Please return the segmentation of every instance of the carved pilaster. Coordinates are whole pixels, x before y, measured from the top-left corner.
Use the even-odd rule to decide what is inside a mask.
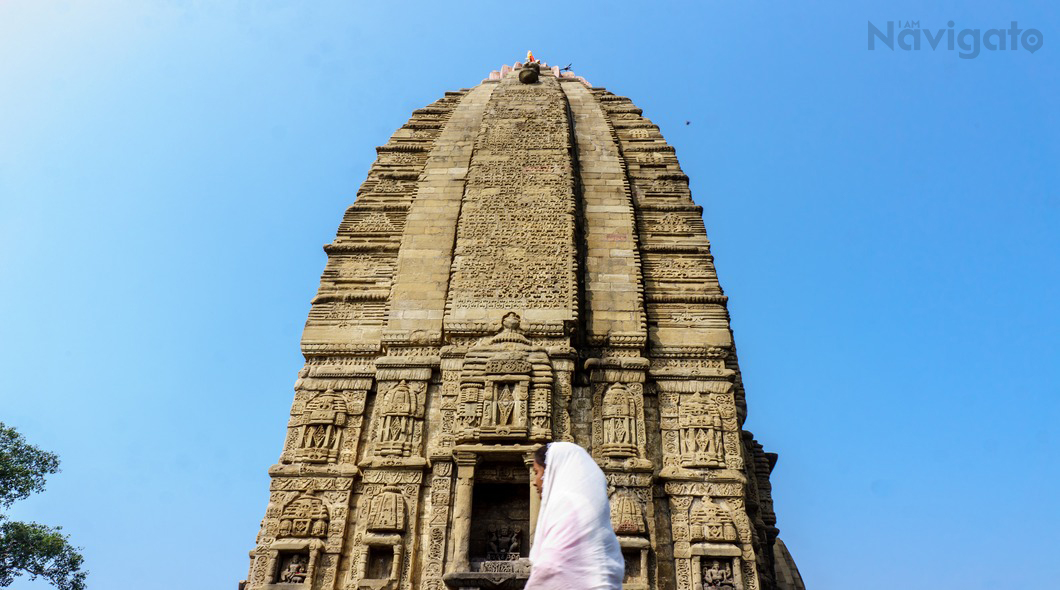
[[[451,542],[453,559],[447,572],[461,572],[470,570],[469,547],[475,468],[477,461],[477,455],[471,453],[457,452],[455,458],[457,467],[456,490],[453,509],[452,532]]]

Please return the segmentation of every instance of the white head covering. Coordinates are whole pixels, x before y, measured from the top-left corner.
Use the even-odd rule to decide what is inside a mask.
[[[565,442],[555,442],[548,445],[540,509],[530,554],[533,569],[524,590],[621,590],[624,571],[624,562],[618,540],[612,528],[606,480],[602,471],[586,451],[576,444]]]

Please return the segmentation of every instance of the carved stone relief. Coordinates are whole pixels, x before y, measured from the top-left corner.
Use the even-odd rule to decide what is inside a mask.
[[[553,370],[546,351],[533,346],[522,332],[520,316],[510,312],[503,319],[501,332],[494,336],[483,339],[469,349],[465,356],[459,382],[459,409],[457,441],[499,440],[506,439],[546,439],[550,436],[549,410],[553,387]]]
[[[526,556],[536,534],[532,517],[540,507],[530,488],[527,461],[538,443],[566,439],[587,447],[606,474],[612,521],[626,562],[624,590],[776,590],[771,570],[777,530],[768,477],[776,458],[741,430],[747,407],[730,335],[727,300],[718,285],[710,245],[674,151],[635,104],[543,66],[536,81],[521,84],[512,68],[475,90],[454,92],[416,113],[384,146],[339,226],[302,341],[307,364],[298,381],[282,458],[270,471],[272,483],[245,590],[274,590],[292,585],[309,590],[437,590],[466,587],[472,573],[513,587],[530,572]],[[438,259],[445,269],[393,296],[399,253],[403,272]],[[423,222],[422,196],[438,194],[451,195],[455,214]],[[419,226],[447,237],[427,257],[404,235]],[[607,264],[632,255],[636,264]],[[416,306],[420,294],[437,303]],[[588,282],[604,286],[586,296]]]

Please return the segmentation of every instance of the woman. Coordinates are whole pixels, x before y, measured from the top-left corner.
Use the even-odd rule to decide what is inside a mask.
[[[555,442],[537,449],[534,462],[535,484],[542,498],[530,558],[533,568],[524,590],[621,590],[624,570],[624,562],[619,544],[610,522],[610,510],[604,474],[585,450],[573,443]]]

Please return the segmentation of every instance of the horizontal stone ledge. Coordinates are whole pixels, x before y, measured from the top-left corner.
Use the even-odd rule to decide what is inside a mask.
[[[727,304],[728,297],[720,294],[676,294],[654,293],[648,293],[646,296],[647,301],[653,303],[712,303],[724,305]]]
[[[378,252],[397,252],[400,248],[400,242],[395,241],[380,243],[333,243],[324,245],[323,249],[327,254],[338,253]]]
[[[380,202],[356,202],[346,209],[345,214],[361,212],[406,212],[410,207],[410,202]]]
[[[703,209],[702,207],[693,203],[679,203],[660,201],[662,202],[656,202],[640,200],[637,204],[637,210],[645,212],[690,212],[698,215],[702,215]]]
[[[742,550],[737,544],[719,543],[696,543],[691,546],[691,555],[695,556],[720,557],[738,557],[742,555]]]
[[[690,379],[701,379],[707,381],[724,382],[724,386],[718,385],[724,391],[728,391],[732,380],[735,376],[735,371],[731,369],[702,367],[668,367],[650,369],[649,373],[653,379],[661,381],[678,381],[685,382]],[[693,390],[698,388],[693,384],[683,383]],[[703,391],[707,392],[710,386],[705,384]],[[710,391],[717,393],[722,391]]]
[[[269,475],[275,477],[294,477],[348,478],[359,474],[360,470],[356,465],[339,463],[322,465],[322,464],[296,462],[287,464],[282,463],[274,465],[268,469]]]
[[[639,143],[623,147],[623,151],[636,153],[637,152],[660,152],[677,153],[674,147],[664,142],[661,143],[648,144],[646,143]]]
[[[440,356],[432,355],[411,355],[405,356],[392,354],[375,359],[376,370],[383,368],[413,368],[432,367],[440,364]]]
[[[377,353],[381,350],[381,342],[341,343],[337,342],[303,341],[301,345],[301,351],[306,357],[325,356],[362,353],[360,354]]]
[[[389,152],[426,152],[430,151],[431,145],[430,141],[415,140],[403,139],[404,143],[388,144],[376,147],[377,154]]]
[[[709,244],[686,244],[664,243],[642,243],[640,248],[643,252],[656,253],[676,253],[701,254],[710,256],[710,260],[713,260]],[[651,233],[650,231],[645,233]]]
[[[310,303],[315,304],[337,302],[342,302],[346,303],[353,302],[371,301],[384,302],[388,300],[390,291],[366,291],[364,292],[333,292],[321,293],[314,297]]]

